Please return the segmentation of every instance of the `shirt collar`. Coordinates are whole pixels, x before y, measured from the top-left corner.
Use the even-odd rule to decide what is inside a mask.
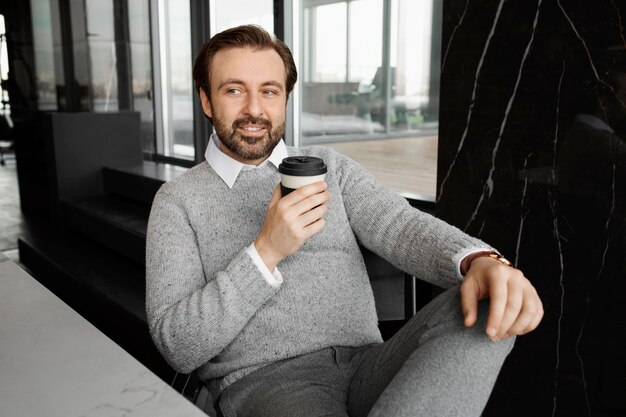
[[[575,116],[575,120],[588,125],[596,129],[601,130],[607,131],[611,133],[614,133],[613,129],[603,120],[593,115],[580,113]]]
[[[242,163],[238,161],[221,151],[219,137],[214,133],[212,133],[205,154],[205,158],[207,162],[220,177],[227,184],[229,188],[232,188],[238,176],[242,169],[252,169],[257,168],[257,166]],[[284,158],[288,156],[287,148],[282,138],[275,147],[269,157],[258,166],[261,167],[269,162],[277,168]]]

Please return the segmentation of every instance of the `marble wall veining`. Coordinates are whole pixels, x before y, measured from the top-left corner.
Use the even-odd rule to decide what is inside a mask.
[[[544,302],[545,318],[538,330],[517,340],[516,346],[503,369],[484,416],[626,416],[626,142],[626,29],[626,2],[615,0],[574,1],[568,0],[444,0],[437,216],[497,247],[522,270],[536,286]]]

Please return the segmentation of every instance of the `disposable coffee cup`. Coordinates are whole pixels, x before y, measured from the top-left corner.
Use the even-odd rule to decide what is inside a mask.
[[[279,166],[279,171],[281,175],[281,188],[282,196],[286,196],[293,191],[306,185],[324,180],[327,172],[327,167],[321,158],[309,156],[294,156],[285,158]]]

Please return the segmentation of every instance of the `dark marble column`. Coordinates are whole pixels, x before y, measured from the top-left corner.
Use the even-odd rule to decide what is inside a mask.
[[[616,0],[573,1],[569,0],[486,1],[444,0],[437,216],[497,247],[522,270],[538,289],[547,314],[537,331],[519,338],[505,365],[484,416],[626,416],[626,142],[626,30],[626,3]]]

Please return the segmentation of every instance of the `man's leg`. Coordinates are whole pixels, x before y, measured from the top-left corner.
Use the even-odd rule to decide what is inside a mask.
[[[225,417],[347,417],[347,387],[350,381],[351,373],[346,371],[346,361],[338,361],[338,349],[329,348],[321,351],[271,364],[252,373],[226,388],[219,400],[219,408]]]
[[[471,328],[464,328],[460,300],[459,286],[448,290],[429,303],[395,335],[385,343],[371,348],[364,354],[356,372],[349,392],[348,405],[349,415],[355,417],[376,416],[479,416],[487,402],[503,362],[513,346],[513,339],[493,342],[486,337],[485,330],[488,308],[488,302],[480,302],[478,322]]]

